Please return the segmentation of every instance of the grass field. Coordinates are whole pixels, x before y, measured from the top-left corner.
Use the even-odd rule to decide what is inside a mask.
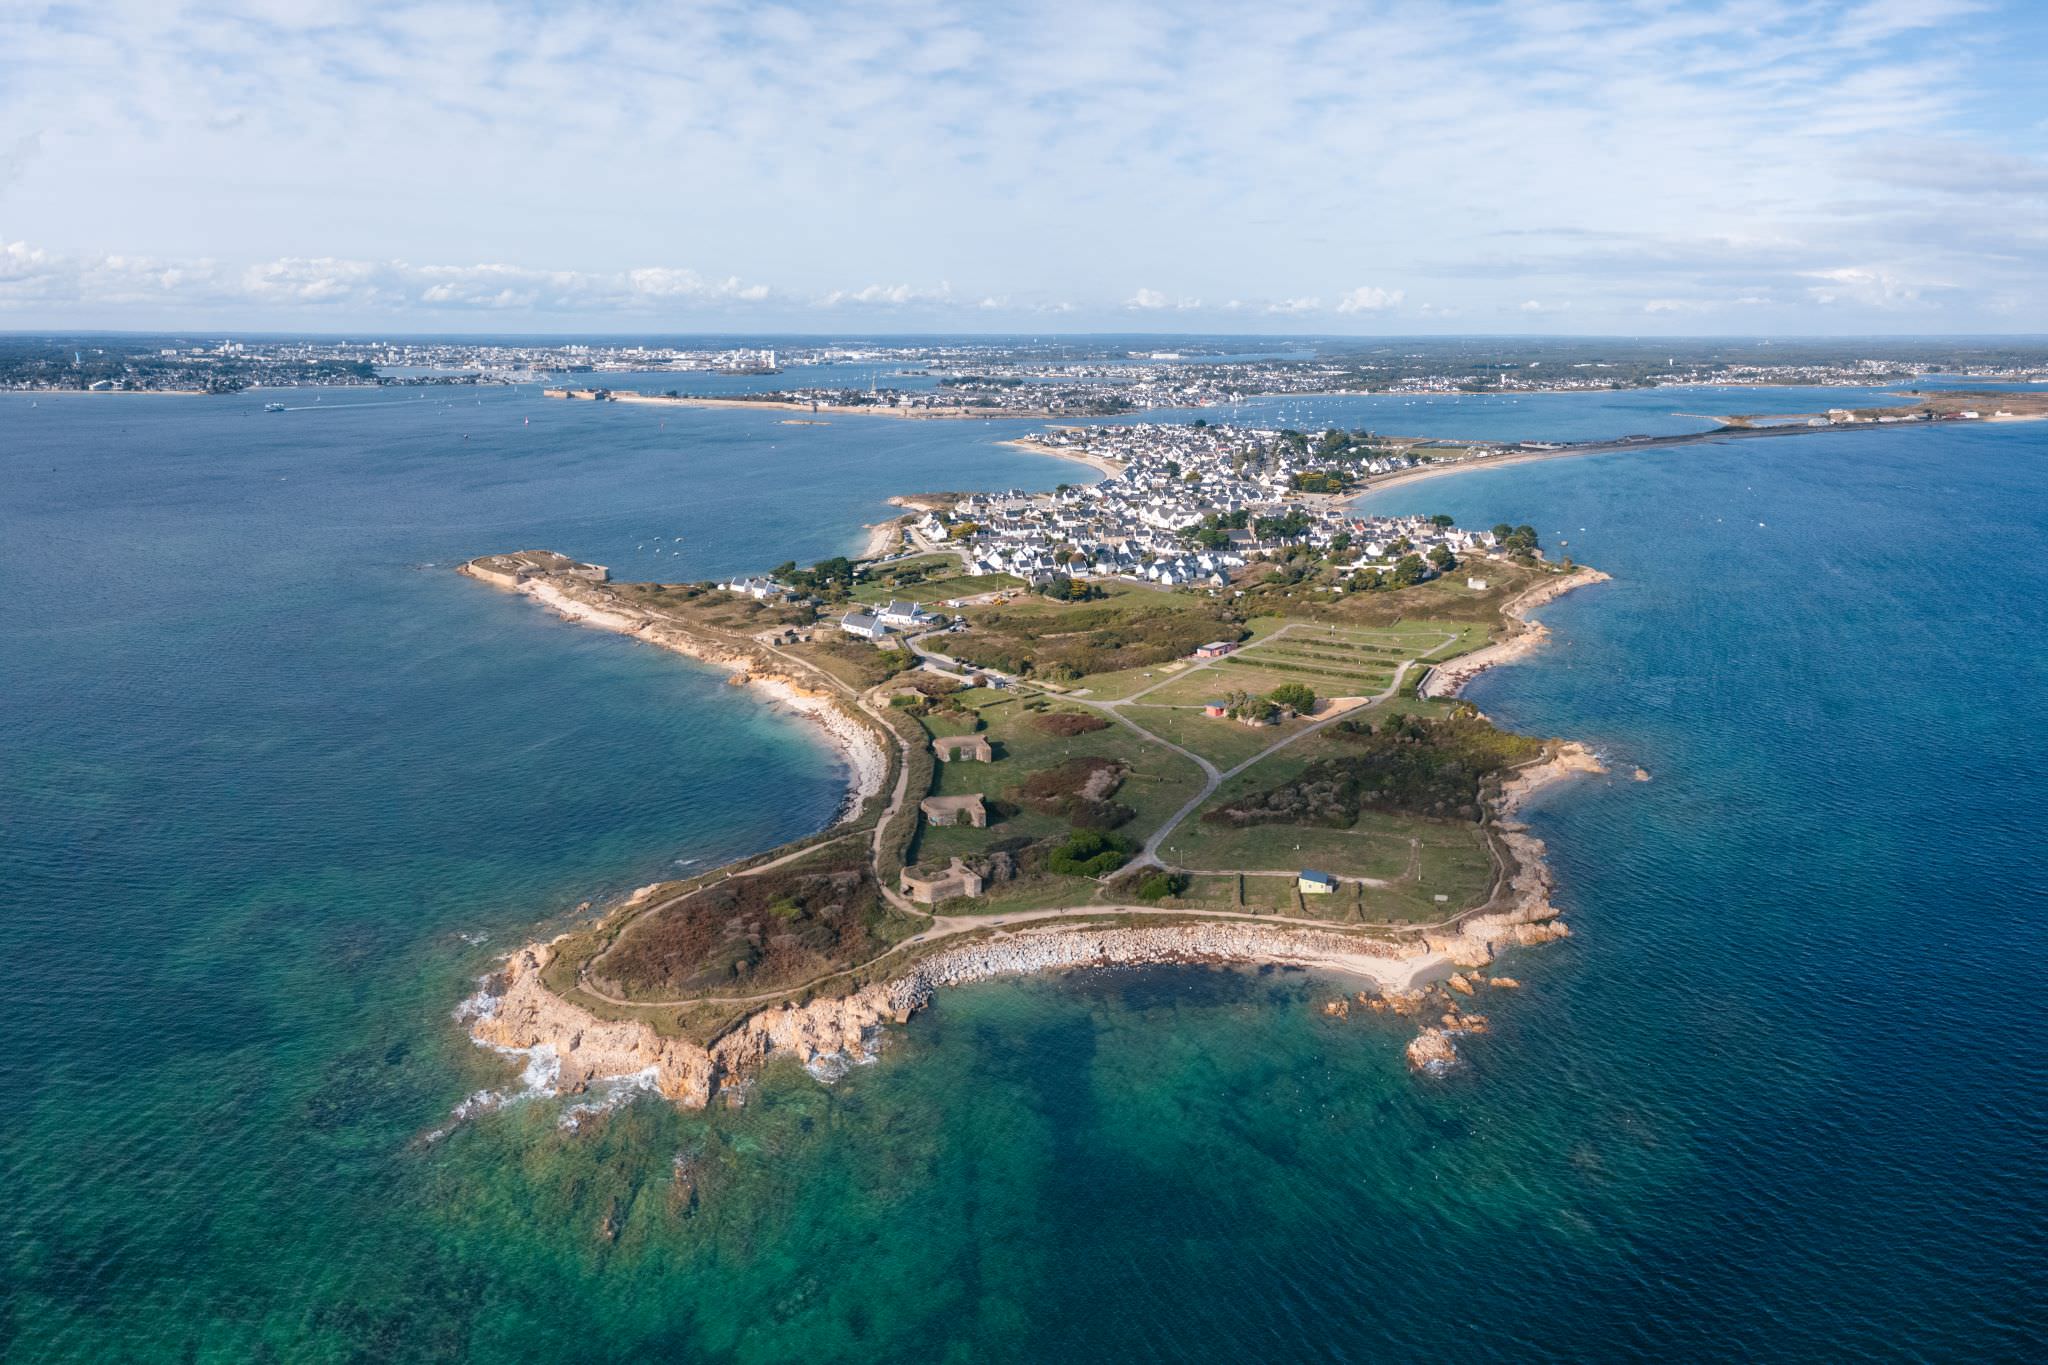
[[[1328,911],[1335,918],[1394,924],[1435,922],[1488,899],[1496,869],[1486,833],[1478,824],[1368,808],[1347,828],[1282,823],[1256,824],[1240,828],[1203,822],[1202,815],[1247,794],[1293,781],[1315,760],[1354,753],[1357,747],[1323,730],[1306,735],[1227,781],[1197,813],[1175,830],[1161,851],[1165,861],[1195,872],[1312,868],[1344,878],[1367,878],[1386,885],[1362,887],[1348,883],[1331,901],[1345,901],[1344,909]],[[1443,703],[1392,702],[1352,713],[1377,723],[1396,712],[1434,714],[1452,709]],[[1247,898],[1273,900],[1258,886],[1262,878],[1245,878]],[[1313,897],[1304,902],[1310,913],[1323,918],[1326,901]],[[1147,719],[1161,712],[1139,711]],[[1209,721],[1220,728],[1243,729]]]
[[[1309,723],[1298,719],[1270,726],[1250,727],[1228,719],[1210,719],[1197,707],[1153,705],[1142,702],[1130,704],[1126,711],[1133,722],[1227,769],[1241,763],[1290,735],[1299,733]]]
[[[1122,670],[1143,670],[1184,658],[1201,644],[1216,638],[1235,638],[1240,632],[1226,600],[1114,582],[1103,586],[1104,597],[1086,602],[1062,602],[1025,595],[1002,606],[979,606],[963,610],[973,628],[948,640],[949,652],[966,663],[1068,684],[1085,677]]]
[[[1079,757],[1109,758],[1125,763],[1130,768],[1113,799],[1132,808],[1137,814],[1116,832],[1139,842],[1201,789],[1202,775],[1192,762],[1120,723],[1072,737],[1048,734],[1037,724],[1038,713],[1024,711],[1011,694],[984,690],[960,694],[963,699],[983,698],[978,710],[988,727],[982,732],[999,756],[993,764],[961,760],[936,765],[935,795],[981,794],[1005,799],[1033,773]],[[1070,827],[1064,819],[1027,808],[980,829],[962,826],[922,829],[913,848],[913,862],[941,861],[955,855],[981,852],[999,841],[1021,837],[1041,838],[1065,834]]]
[[[969,574],[957,558],[950,555],[930,555],[888,566],[855,585],[850,594],[852,602],[872,606],[896,599],[918,601],[935,610],[943,600],[994,591],[1024,588],[1023,580],[1008,574]]]

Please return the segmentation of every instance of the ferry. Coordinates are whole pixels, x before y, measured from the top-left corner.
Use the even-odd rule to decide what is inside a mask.
[[[283,412],[288,410],[282,402],[271,402],[265,404],[264,411],[269,412]]]

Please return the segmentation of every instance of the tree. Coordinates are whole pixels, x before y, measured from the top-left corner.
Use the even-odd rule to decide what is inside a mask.
[[[1351,591],[1373,591],[1384,590],[1387,586],[1385,578],[1381,571],[1375,568],[1365,568],[1354,574],[1349,584]]]
[[[1316,693],[1308,685],[1297,682],[1286,682],[1272,689],[1268,696],[1271,701],[1279,705],[1290,707],[1300,714],[1310,714],[1316,703]]]
[[[1350,531],[1339,531],[1330,540],[1328,548],[1332,555],[1342,555],[1350,549],[1353,539]]]
[[[1411,553],[1404,555],[1396,564],[1388,578],[1394,588],[1405,588],[1422,582],[1428,573],[1420,556]]]
[[[1510,527],[1504,522],[1493,527],[1493,533],[1500,548],[1519,554],[1534,553],[1540,545],[1538,534],[1533,526],[1526,524]]]
[[[1447,573],[1458,566],[1454,555],[1446,545],[1440,544],[1433,547],[1429,553],[1429,561],[1441,572]]]
[[[1302,508],[1294,508],[1281,517],[1260,517],[1252,526],[1257,537],[1262,540],[1282,539],[1300,536],[1310,528],[1311,522],[1307,513]]]
[[[1431,524],[1440,529],[1447,529],[1455,524],[1454,518],[1447,514],[1435,514],[1429,518]]]

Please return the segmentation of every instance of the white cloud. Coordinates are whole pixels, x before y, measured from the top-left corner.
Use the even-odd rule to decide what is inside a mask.
[[[1189,311],[1201,308],[1201,301],[1196,298],[1172,298],[1160,291],[1148,288],[1138,288],[1125,302],[1124,306],[1128,309],[1140,311],[1159,311],[1168,310]]]
[[[945,304],[953,298],[950,285],[942,284],[937,289],[925,289],[906,284],[885,285],[872,284],[857,290],[833,290],[819,300],[823,306],[861,305],[894,308],[915,305]]]
[[[1402,288],[1342,284],[1367,271],[1433,300],[1415,319],[1496,314],[1503,299],[1570,297],[1575,326],[1641,322],[1653,302],[1774,295],[1787,324],[1909,304],[1962,328],[1993,299],[2048,317],[2048,168],[2037,152],[2043,103],[2015,87],[2011,54],[2040,31],[2023,0],[1537,0],[1420,7],[1387,0],[1301,0],[1282,15],[1217,0],[1057,0],[1051,13],[887,0],[856,6],[393,0],[368,20],[349,7],[266,0],[106,0],[90,7],[0,6],[0,222],[58,263],[0,262],[13,317],[117,321],[125,308],[236,307],[255,318],[377,319],[444,313],[793,319],[845,309],[1025,321],[1069,304],[1075,321],[1240,319],[1252,327],[1317,316],[1365,328],[1406,307]],[[1827,278],[1847,260],[1894,282]],[[1502,252],[1501,222],[1532,229]],[[959,292],[891,282],[956,280]]]
[[[527,268],[499,263],[418,266],[399,261],[285,257],[227,270],[210,260],[174,262],[118,255],[68,257],[18,241],[0,244],[0,309],[50,301],[95,305],[112,303],[198,309],[249,307],[319,312],[345,309],[394,315],[478,310],[536,312],[588,309],[626,313],[653,312],[675,305],[723,307],[757,304],[772,297],[768,286],[731,277],[710,282],[688,268],[646,267],[608,274]]]
[[[1404,299],[1404,291],[1387,289],[1375,286],[1359,286],[1346,293],[1338,302],[1337,312],[1347,314],[1385,311],[1398,307]]]
[[[1878,309],[1891,309],[1920,302],[1923,287],[1909,283],[1886,271],[1861,267],[1842,267],[1833,269],[1805,272],[1812,278],[1823,280],[1823,284],[1808,287],[1807,293],[1816,303],[1825,306],[1847,303]]]

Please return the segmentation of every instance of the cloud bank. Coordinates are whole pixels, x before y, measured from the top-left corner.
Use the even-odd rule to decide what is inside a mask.
[[[1389,332],[1545,323],[1580,330],[2011,330],[2048,315],[2048,72],[2048,11],[2020,0],[1523,0],[1441,6],[1310,0],[1277,11],[1202,1],[1056,0],[1030,10],[912,4],[392,3],[130,0],[76,7],[27,3],[0,14],[0,326],[153,324],[724,327],[1145,327]]]

